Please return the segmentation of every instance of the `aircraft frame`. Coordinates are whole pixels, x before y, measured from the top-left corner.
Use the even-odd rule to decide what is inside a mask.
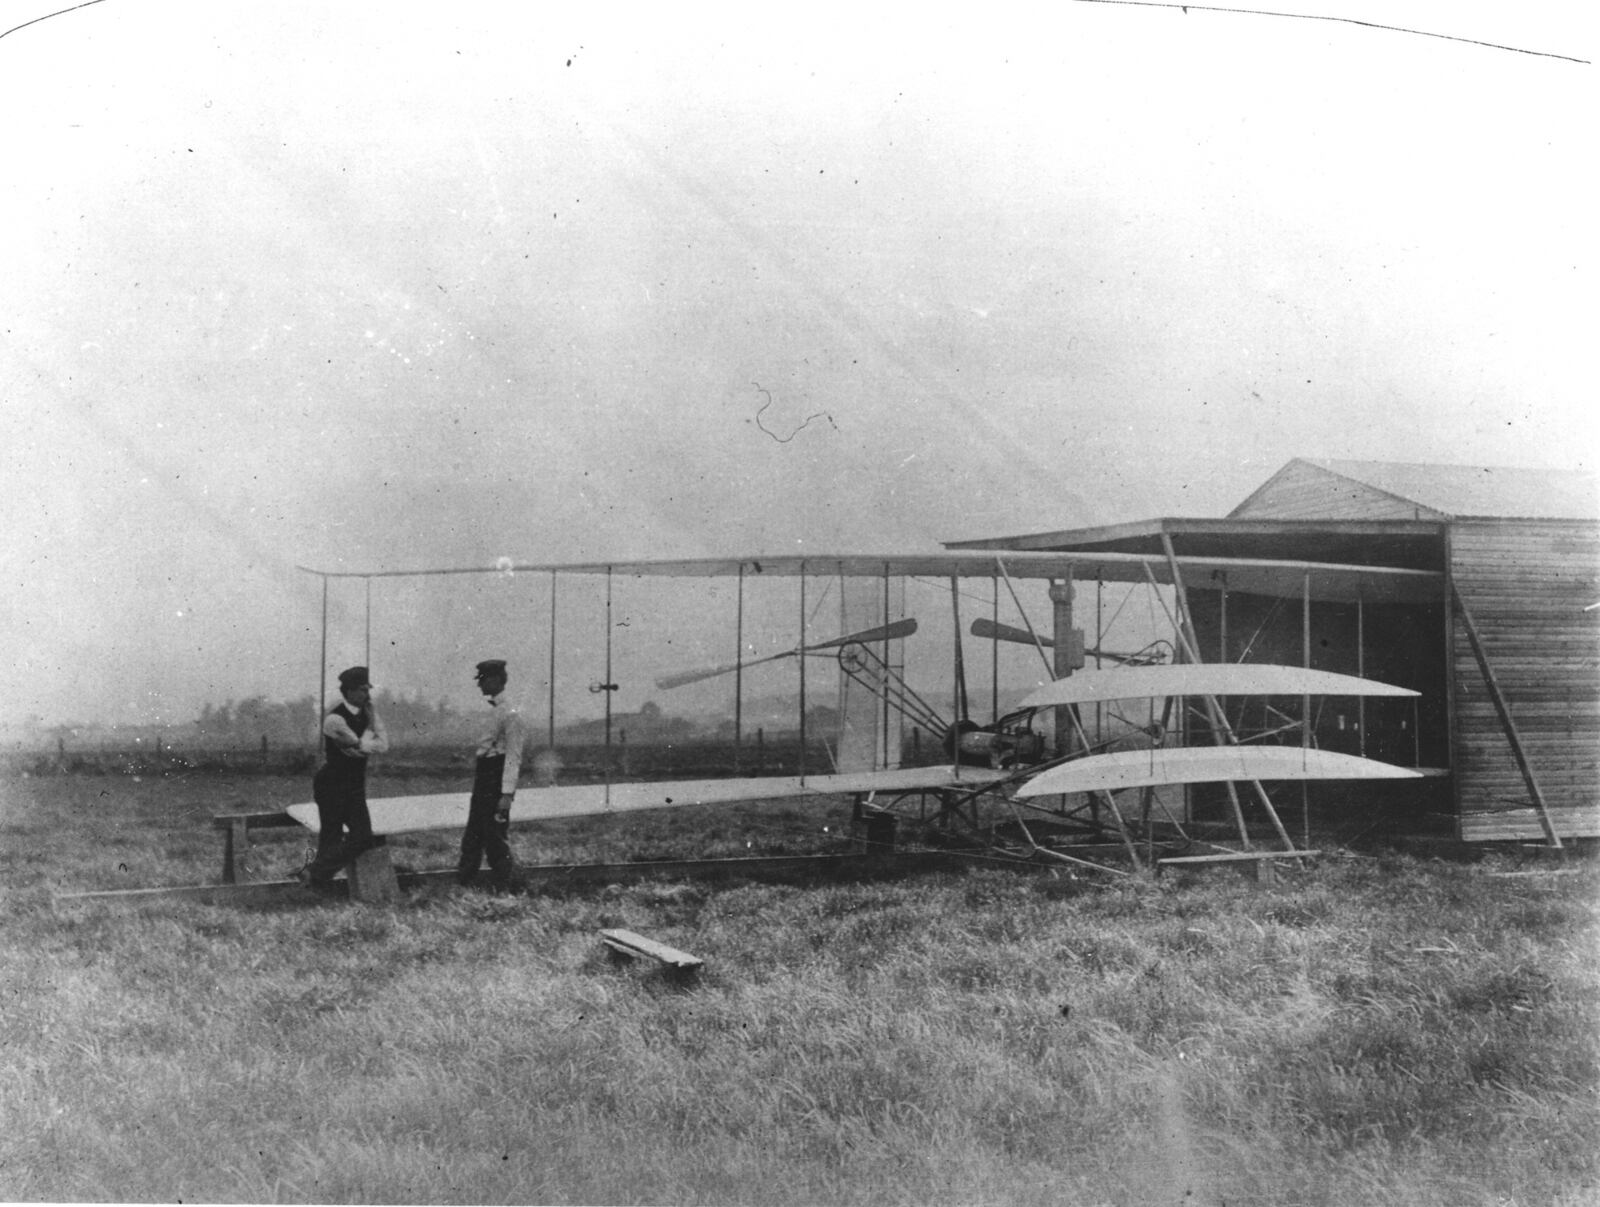
[[[1362,758],[1328,760],[1307,744],[1297,767],[1281,753],[1287,747],[1252,745],[1235,731],[1220,701],[1232,695],[1302,696],[1305,711],[1261,735],[1269,738],[1297,728],[1307,736],[1313,695],[1416,695],[1357,676],[1329,676],[1312,668],[1203,663],[1187,615],[1186,582],[1223,580],[1237,589],[1289,598],[1308,592],[1312,574],[1323,597],[1399,601],[1426,597],[1440,588],[1434,573],[1384,568],[1173,555],[967,551],[544,563],[406,570],[306,570],[323,580],[323,667],[326,663],[328,587],[341,578],[372,582],[395,578],[534,573],[550,575],[551,742],[555,733],[555,589],[562,576],[604,577],[607,620],[603,675],[597,686],[605,701],[605,780],[600,785],[557,785],[518,792],[518,813],[538,817],[662,808],[689,803],[842,793],[852,796],[857,819],[887,810],[947,832],[958,826],[993,842],[997,827],[982,825],[980,805],[995,806],[1012,821],[1026,857],[1116,871],[1106,860],[1081,858],[1035,840],[1023,811],[1081,839],[1114,839],[1135,869],[1155,854],[1157,826],[1188,846],[1197,842],[1154,790],[1158,784],[1226,783],[1241,851],[1253,849],[1236,785],[1248,783],[1287,853],[1296,847],[1261,781],[1358,776],[1401,778],[1421,773]],[[615,780],[612,771],[612,694],[616,691],[610,615],[618,578],[734,578],[742,626],[746,582],[771,578],[796,580],[798,632],[793,648],[753,659],[738,658],[735,662],[657,679],[663,689],[728,673],[735,678],[735,746],[744,673],[759,664],[793,659],[799,676],[798,728],[802,753],[807,747],[807,660],[826,656],[870,691],[878,718],[878,765],[809,775],[803,761],[797,775],[641,785]],[[970,632],[997,648],[1003,642],[1033,645],[1052,680],[1019,708],[985,726],[969,719],[958,584],[977,577],[992,580],[993,616],[975,621]],[[897,672],[893,646],[917,631],[913,618],[889,619],[890,581],[895,578],[940,579],[950,587],[954,625],[952,721],[947,723]],[[1074,585],[1139,582],[1156,591],[1173,636],[1122,654],[1087,645],[1071,622]],[[883,584],[883,624],[819,641],[810,631],[807,584],[834,578],[876,579]],[[457,809],[441,797],[373,800],[374,825],[381,832],[458,826]],[[945,764],[903,769],[890,749],[889,713],[903,713],[922,726],[944,725]],[[1163,700],[1161,720],[1093,741],[1084,726],[1082,708],[1128,698]],[[1195,699],[1215,745],[1176,761],[1166,744],[1176,701]],[[1052,633],[1042,633],[1023,609],[1018,582],[1048,581],[1056,606]],[[1146,859],[1114,793],[1138,789],[1138,818]],[[999,620],[1002,584],[1019,613],[1023,628]],[[1055,719],[1055,750],[1031,726],[1041,714]],[[294,806],[290,814],[315,829],[314,806]],[[1127,770],[1142,757],[1152,767],[1141,780]],[[1052,793],[1037,784],[1071,783],[1070,790]]]

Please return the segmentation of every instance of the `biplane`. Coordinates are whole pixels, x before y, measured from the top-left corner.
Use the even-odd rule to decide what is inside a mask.
[[[321,571],[325,622],[329,580],[378,581],[425,575],[539,574],[550,577],[550,742],[555,740],[555,584],[578,576],[604,582],[606,626],[590,689],[604,696],[606,745],[611,743],[612,698],[624,674],[614,661],[612,599],[617,582],[660,578],[725,580],[735,586],[735,657],[708,667],[665,670],[649,678],[660,692],[731,679],[735,748],[747,681],[786,665],[795,668],[800,762],[787,773],[646,781],[617,773],[608,749],[599,782],[561,782],[518,789],[515,821],[786,798],[849,797],[855,818],[890,813],[914,820],[929,833],[963,832],[1003,857],[1071,863],[1115,872],[1155,857],[1155,833],[1184,850],[1250,851],[1253,840],[1238,785],[1287,853],[1300,855],[1264,785],[1323,779],[1405,779],[1423,772],[1355,753],[1318,749],[1310,722],[1313,697],[1414,699],[1418,692],[1365,677],[1301,666],[1203,661],[1186,601],[1186,583],[1224,581],[1234,590],[1294,599],[1316,575],[1322,596],[1385,600],[1422,599],[1439,590],[1437,574],[1386,568],[1164,555],[958,551],[913,555],[822,555],[550,564],[515,564],[435,570]],[[1109,628],[1099,624],[1092,644],[1074,618],[1074,593],[1092,583],[1153,591],[1166,631],[1143,631],[1131,650],[1108,649]],[[371,799],[373,827],[379,835],[462,827],[466,821],[467,792]],[[797,633],[778,651],[753,656],[744,631],[746,590],[756,581],[791,583]],[[1238,847],[1192,836],[1161,790],[1199,784],[1226,785]],[[949,713],[930,703],[931,689],[912,687],[907,650],[923,640],[950,640],[941,689],[949,691]],[[806,759],[819,660],[822,686],[840,705],[825,769],[808,765]],[[1041,665],[1023,676],[1032,689],[1003,710],[999,685],[1002,650],[1031,646]],[[992,690],[988,720],[978,719],[969,698],[967,636],[987,647]],[[941,639],[905,607],[907,581],[948,595]],[[819,636],[808,595],[820,588],[840,595],[840,636]],[[1225,703],[1239,697],[1259,699],[1270,722],[1249,730]],[[986,579],[990,612],[963,631],[960,609]],[[310,830],[318,826],[316,806],[306,802],[287,811]],[[1042,586],[1047,598],[1030,609],[1023,595]],[[1117,711],[1129,701],[1144,703],[1144,718]],[[906,733],[929,740],[907,754]],[[1302,701],[1298,716],[1283,701]]]

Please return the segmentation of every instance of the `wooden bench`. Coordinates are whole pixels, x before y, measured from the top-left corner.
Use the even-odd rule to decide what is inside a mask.
[[[629,931],[620,929],[602,929],[600,933],[602,941],[615,955],[632,959],[642,957],[652,958],[673,971],[681,973],[691,972],[703,966],[703,961],[697,957]]]
[[[250,831],[256,829],[289,828],[303,829],[286,811],[261,811],[222,814],[213,816],[213,827],[224,832],[224,844],[222,884],[236,884],[241,876],[248,876],[250,869],[249,863]]]

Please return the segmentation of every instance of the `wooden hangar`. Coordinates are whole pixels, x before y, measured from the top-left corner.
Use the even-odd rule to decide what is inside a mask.
[[[1443,818],[1463,841],[1560,840],[1600,835],[1600,504],[1593,476],[1571,471],[1294,459],[1221,519],[1162,518],[1118,525],[954,542],[954,549],[1070,552],[1080,594],[1087,583],[1125,579],[1117,559],[1164,554],[1176,564],[1209,558],[1251,563],[1252,572],[1187,573],[1182,584],[1200,656],[1206,661],[1284,663],[1378,679],[1420,691],[1417,704],[1383,700],[1336,701],[1316,714],[1310,738],[1319,749],[1409,763],[1429,771],[1424,779],[1381,784],[1313,783],[1306,788],[1314,806],[1345,807],[1356,794],[1377,805],[1382,825],[1417,826]],[[1193,809],[1215,806],[1215,789],[1190,788]],[[1093,631],[1080,604],[1078,622]]]

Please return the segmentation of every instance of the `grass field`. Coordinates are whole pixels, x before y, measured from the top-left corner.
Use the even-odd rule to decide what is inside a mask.
[[[1600,950],[1593,862],[1521,870],[1505,855],[1466,865],[1396,856],[1329,858],[1266,887],[1228,869],[1114,883],[994,869],[822,886],[664,883],[512,898],[456,889],[413,893],[392,908],[314,900],[258,911],[171,901],[138,908],[52,901],[58,891],[215,881],[221,858],[211,813],[305,800],[305,782],[273,778],[66,776],[0,780],[5,925],[0,945],[0,1200],[763,1204],[1600,1204]],[[527,861],[815,851],[833,844],[845,812],[787,805],[562,824],[513,835]],[[623,925],[703,956],[706,968],[691,985],[606,959],[595,931]],[[398,863],[447,867],[452,843],[444,836],[396,843]],[[264,840],[270,874],[298,864],[302,843]]]

